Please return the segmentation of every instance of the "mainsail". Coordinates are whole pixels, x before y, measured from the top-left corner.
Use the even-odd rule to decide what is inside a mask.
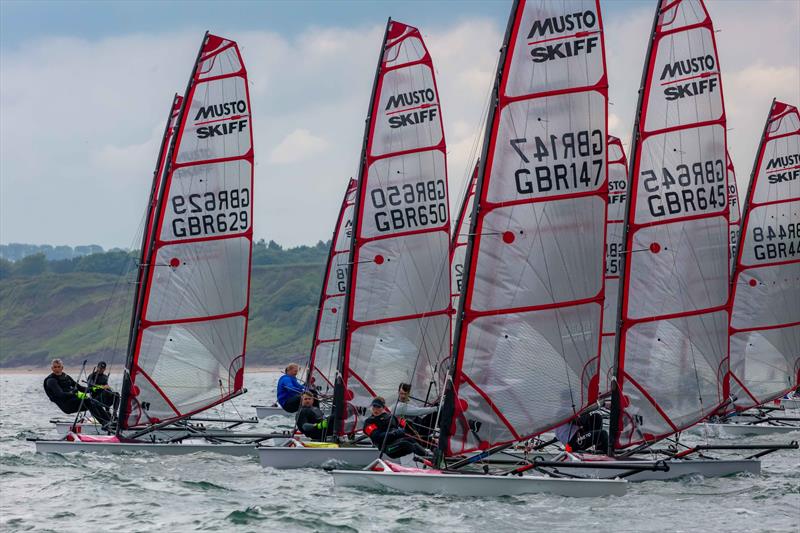
[[[735,170],[731,159],[730,154],[726,154],[726,165],[728,176],[728,192],[729,214],[729,225],[730,229],[729,236],[729,242],[730,246],[729,259],[732,265],[734,265],[737,257],[736,249],[738,244],[740,229],[741,208],[740,204],[736,179]]]
[[[341,329],[342,305],[346,290],[349,270],[347,263],[351,246],[352,236],[353,212],[357,181],[350,178],[342,203],[334,230],[322,285],[317,317],[309,363],[307,384],[314,387],[323,395],[329,395],[333,393],[335,379]]]
[[[463,289],[464,271],[464,262],[468,240],[476,184],[480,161],[477,161],[466,188],[459,210],[455,224],[451,242],[450,262],[451,266],[451,291],[452,309],[458,309],[459,299]]]
[[[702,0],[659,0],[644,70],[632,149],[631,196],[626,217],[623,279],[621,283],[621,310],[616,366],[616,385],[612,397],[611,433],[617,449],[645,441],[650,442],[689,427],[716,410],[725,398],[722,387],[728,350],[729,231],[726,160],[726,119],[712,22]]]
[[[607,202],[607,86],[603,29],[598,1],[586,0],[578,2],[520,1],[513,6],[499,64],[481,157],[465,263],[465,281],[454,339],[452,373],[442,413],[440,445],[449,456],[517,441],[567,422],[596,397],[602,317],[605,226]]]
[[[350,255],[350,280],[346,290],[339,366],[341,374],[334,399],[338,433],[351,431],[359,413],[365,413],[373,396],[380,395],[393,402],[400,382],[412,383],[411,396],[425,400],[437,394],[436,379],[441,361],[447,356],[450,344],[449,248],[450,234],[445,146],[439,99],[431,58],[418,29],[389,19],[383,41],[367,122],[355,204],[354,237]],[[344,417],[350,421],[344,428],[340,422]]]
[[[599,385],[601,394],[611,392],[613,382],[613,368],[616,338],[620,269],[620,254],[623,244],[623,232],[628,186],[628,162],[620,138],[608,135],[608,185],[609,193],[606,230],[605,287]]]
[[[737,409],[745,409],[779,398],[800,384],[800,116],[796,107],[775,100],[771,106],[747,195],[743,221],[741,247],[737,254],[732,290],[730,388]]]
[[[145,237],[146,257],[136,299],[119,415],[119,429],[178,419],[206,409],[239,394],[243,389],[245,346],[249,301],[250,260],[252,241],[252,197],[253,159],[250,104],[246,72],[236,42],[206,33],[180,108],[177,129],[169,144],[155,205],[146,226],[151,232]]]

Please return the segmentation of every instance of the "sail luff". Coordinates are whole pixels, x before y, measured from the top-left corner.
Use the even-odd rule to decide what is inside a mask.
[[[472,204],[475,194],[476,183],[479,170],[480,161],[478,159],[468,180],[466,190],[459,209],[457,218],[455,222],[450,255],[451,271],[451,291],[452,307],[454,311],[458,308],[458,303],[463,287],[464,252],[468,243],[469,233],[469,221],[471,220]]]
[[[122,428],[143,423],[156,424],[187,417],[241,394],[243,389],[252,246],[253,139],[247,73],[236,43],[207,33],[195,61],[165,169],[151,244],[151,255],[133,357],[128,368],[129,381],[120,422]]]
[[[608,188],[606,179],[607,83],[602,22],[598,1],[573,4],[535,1],[514,3],[501,59],[481,160],[465,273],[466,282],[454,338],[452,382],[448,386],[441,427],[446,455],[489,449],[536,435],[572,419],[596,396],[602,315],[605,226]],[[550,53],[544,42],[559,39],[572,52],[567,57]],[[585,144],[580,150],[573,150],[577,138]]]
[[[659,1],[645,71],[645,82],[640,97],[631,163],[629,206],[625,227],[624,268],[620,291],[620,315],[611,426],[615,449],[645,442],[652,442],[694,425],[723,404],[724,364],[728,354],[729,212],[727,189],[725,108],[713,24],[702,0]]]
[[[800,188],[795,184],[800,153],[800,115],[796,108],[773,99],[761,137],[742,213],[741,228],[731,283],[730,354],[726,383],[734,400],[733,409],[742,411],[779,398],[800,385],[800,261]]]
[[[354,209],[351,240],[347,263],[348,269],[348,279],[342,309],[342,320],[338,355],[337,360],[337,374],[335,378],[333,406],[334,419],[333,430],[334,435],[344,434],[343,427],[345,421],[346,397],[346,385],[344,380],[347,346],[348,318],[350,314],[351,296],[355,271],[354,266],[358,236],[359,213],[361,209],[361,199],[365,173],[367,168],[367,154],[369,138],[372,127],[373,114],[375,110],[375,100],[378,88],[378,83],[390,26],[392,21],[390,16],[387,21],[381,44],[373,81],[362,144],[354,203]]]
[[[350,179],[346,188],[334,228],[321,287],[314,332],[312,340],[306,379],[307,386],[316,386],[318,391],[321,384],[317,384],[314,374],[319,374],[330,387],[335,380],[336,368],[332,369],[334,375],[324,372],[318,365],[317,351],[323,343],[338,343],[340,339],[321,338],[321,330],[326,311],[342,316],[336,308],[326,309],[326,303],[336,296],[328,293],[335,267],[339,266],[336,258],[349,252],[350,247],[349,242],[352,236],[352,214],[348,217],[348,208],[353,206],[353,199],[357,185],[356,180]],[[341,238],[342,232],[349,233],[347,251],[338,251],[337,246]],[[337,293],[345,293],[346,285]],[[349,269],[345,266],[345,279]]]
[[[171,168],[177,135],[177,130],[184,121],[185,110],[202,52],[209,35],[206,31],[200,45],[190,77],[183,96],[179,104],[179,110],[175,126],[169,137],[168,150],[162,161],[160,153],[156,171],[159,176],[154,176],[154,191],[158,190],[153,209],[148,208],[148,220],[144,226],[149,229],[143,239],[142,257],[146,259],[141,270],[136,288],[136,292],[134,314],[129,335],[129,340],[118,409],[116,431],[118,435],[126,424],[125,420],[129,411],[130,394],[132,385],[131,372],[141,332],[140,327],[144,305],[154,258],[153,252],[157,234],[158,228],[154,221],[159,218],[159,213],[163,207],[163,198],[166,187],[166,177]],[[170,109],[170,122],[174,110]],[[145,253],[145,242],[147,245]]]

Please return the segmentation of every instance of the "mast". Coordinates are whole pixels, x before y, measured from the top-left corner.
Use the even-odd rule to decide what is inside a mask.
[[[143,261],[140,267],[140,273],[136,289],[124,371],[119,406],[117,414],[116,434],[119,435],[122,428],[121,418],[130,399],[131,385],[131,370],[137,343],[140,333],[141,315],[147,290],[146,284],[148,280],[154,258],[153,252],[157,238],[158,226],[155,222],[159,217],[163,207],[163,197],[166,186],[166,179],[171,167],[177,135],[174,130],[169,138],[167,155],[162,162],[161,158],[166,142],[162,142],[157,169],[154,176],[154,182],[149,202],[153,203],[153,193],[158,189],[155,206],[148,209],[149,219],[146,223],[141,252]],[[183,123],[186,105],[204,47],[209,35],[207,30],[201,42],[184,96],[178,103],[180,107],[176,121],[176,128]],[[173,109],[171,109],[167,129],[171,120]],[[179,98],[177,94],[172,104],[174,105]]]
[[[625,262],[620,293],[620,315],[615,366],[615,398],[612,402],[612,445],[618,450],[640,444],[647,445],[686,429],[716,411],[723,402],[724,367],[728,352],[730,231],[726,155],[726,119],[720,70],[712,22],[702,0],[661,0],[657,8],[634,133],[630,175],[631,191],[625,226]]]
[[[358,236],[359,213],[361,208],[362,191],[367,164],[367,151],[375,100],[378,88],[378,83],[390,25],[392,21],[390,16],[387,21],[377,62],[365,125],[357,182],[354,204],[354,211],[350,249],[347,262],[348,272],[348,279],[342,309],[342,330],[340,336],[339,349],[337,361],[337,374],[335,380],[333,404],[334,421],[333,428],[333,435],[341,435],[345,417],[345,386],[343,376],[345,371],[344,367],[347,344],[348,318],[350,311],[351,289],[353,285],[355,267],[354,263]]]
[[[607,87],[602,19],[598,2],[519,2],[514,2],[493,90],[495,99],[489,111],[476,188],[464,276],[466,280],[459,304],[450,375],[440,421],[440,456],[492,450],[521,441],[570,421],[593,401],[601,340],[605,228],[608,192],[607,177]],[[567,54],[553,53],[552,40]],[[593,379],[584,380],[588,368]]]
[[[619,432],[619,419],[621,415],[621,402],[620,391],[617,385],[620,366],[620,356],[621,332],[623,321],[623,311],[622,304],[624,292],[626,265],[626,256],[630,253],[626,247],[628,240],[629,222],[632,218],[630,214],[634,204],[633,197],[635,193],[631,186],[636,160],[636,155],[640,141],[640,132],[639,127],[644,99],[644,93],[652,59],[652,51],[656,36],[656,30],[663,0],[658,1],[654,16],[644,65],[638,93],[638,99],[629,152],[632,156],[629,161],[627,201],[623,226],[622,248],[619,255],[619,276],[617,302],[617,328],[615,340],[610,417],[609,422],[609,455],[614,456],[614,443]]]

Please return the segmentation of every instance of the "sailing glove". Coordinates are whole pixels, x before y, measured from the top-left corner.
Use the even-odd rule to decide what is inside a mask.
[[[82,400],[85,400],[89,398],[89,396],[87,393],[79,391],[78,391],[75,393],[78,398]]]
[[[328,421],[327,419],[323,419],[322,421],[315,424],[315,427],[318,429],[327,429],[328,425]]]

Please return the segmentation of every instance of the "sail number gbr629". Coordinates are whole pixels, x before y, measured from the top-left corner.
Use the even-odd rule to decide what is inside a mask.
[[[688,216],[709,211],[721,211],[727,203],[725,184],[725,164],[722,159],[680,164],[673,168],[650,169],[642,171],[640,176],[642,188],[646,194],[646,203],[650,217],[657,219],[667,216]]]
[[[182,195],[178,194],[171,197],[170,202],[172,214],[171,226],[173,238],[185,238],[206,237],[228,233],[237,233],[247,231],[249,223],[250,192],[248,188]]]

